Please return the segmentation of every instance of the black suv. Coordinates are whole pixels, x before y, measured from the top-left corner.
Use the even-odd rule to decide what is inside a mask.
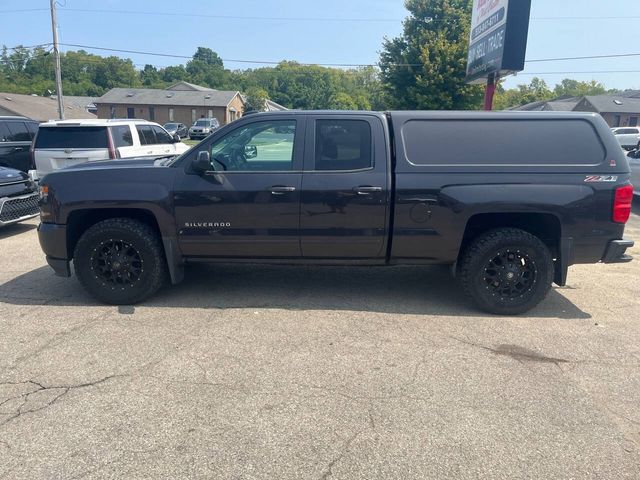
[[[0,227],[23,221],[37,216],[39,212],[38,203],[39,196],[36,186],[26,173],[16,170],[3,167],[0,167]]]
[[[0,116],[0,167],[6,167],[16,169],[25,172],[32,168],[29,152],[32,141],[38,129],[39,123],[26,117],[16,116]]]

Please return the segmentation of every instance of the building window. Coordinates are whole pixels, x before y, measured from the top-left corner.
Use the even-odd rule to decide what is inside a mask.
[[[619,127],[621,122],[621,116],[619,115],[615,115],[614,119],[614,123],[613,127]]]
[[[213,111],[214,110],[210,109],[208,111],[208,118],[213,118]]]
[[[155,108],[152,106],[150,106],[149,109],[149,119],[150,121],[154,121],[155,119]]]
[[[110,109],[110,118],[114,119],[115,117],[116,119],[116,108],[115,106],[111,106]]]
[[[132,107],[128,107],[127,110],[127,118],[131,119],[135,118],[135,109]]]
[[[174,110],[173,108],[169,108],[169,121],[172,122],[174,121]]]
[[[637,126],[638,124],[638,117],[636,116],[632,117],[630,117],[629,124],[629,126]]]
[[[191,109],[191,119],[192,123],[195,123],[197,116],[197,112],[195,108]]]

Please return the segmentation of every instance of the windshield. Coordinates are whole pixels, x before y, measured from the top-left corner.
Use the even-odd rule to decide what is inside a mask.
[[[212,123],[208,120],[198,120],[195,124],[195,126],[210,126],[210,123]]]
[[[178,124],[176,123],[167,123],[169,124],[165,124],[164,127],[166,129],[174,129],[178,127]]]

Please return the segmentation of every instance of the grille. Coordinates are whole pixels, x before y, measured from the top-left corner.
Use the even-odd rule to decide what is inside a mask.
[[[28,197],[9,199],[4,202],[0,207],[0,222],[6,223],[14,221],[24,217],[33,216],[39,214],[38,202],[39,198],[37,193]]]

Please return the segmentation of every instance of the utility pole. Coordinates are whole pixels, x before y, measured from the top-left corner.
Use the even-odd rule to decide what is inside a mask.
[[[53,46],[56,65],[55,66],[56,88],[59,115],[60,121],[65,119],[64,113],[63,96],[62,87],[61,70],[60,55],[58,43],[57,17],[56,6],[56,0],[50,0],[51,15],[53,38]]]

